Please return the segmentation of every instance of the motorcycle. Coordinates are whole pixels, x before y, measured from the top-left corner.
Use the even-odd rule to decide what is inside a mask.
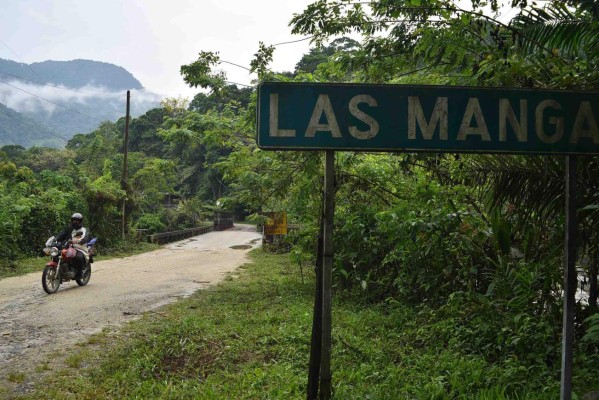
[[[44,249],[44,253],[52,258],[46,265],[43,271],[42,278],[42,285],[45,292],[49,294],[55,293],[58,289],[61,283],[67,282],[74,279],[79,286],[85,286],[89,282],[91,275],[91,263],[93,263],[94,248],[97,238],[92,239],[83,246],[75,246],[71,240],[63,242],[57,242],[55,236],[51,236],[47,241]],[[85,267],[80,276],[77,276],[77,268],[74,261],[78,251],[84,253]]]

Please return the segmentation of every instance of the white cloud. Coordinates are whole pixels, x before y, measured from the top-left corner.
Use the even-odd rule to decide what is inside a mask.
[[[148,90],[170,97],[184,96],[190,98],[200,90],[187,87],[180,74],[180,66],[195,61],[200,51],[218,51],[222,59],[248,67],[260,40],[267,45],[296,39],[287,25],[294,12],[299,12],[313,0],[264,0],[253,2],[242,0],[217,1],[213,0],[171,0],[166,2],[157,0],[37,0],[2,0],[3,11],[0,15],[0,57],[28,63],[49,60],[87,59],[112,63],[123,67],[133,74]],[[273,67],[277,70],[292,70],[303,54],[308,52],[308,41],[277,47]],[[245,70],[229,65],[221,65],[231,81],[249,84],[253,77]]]
[[[70,89],[63,86],[44,86],[14,80],[0,83],[0,102],[17,111],[39,114],[51,114],[58,109],[63,110],[68,109],[80,112],[81,106],[87,106],[94,100],[101,98],[106,103],[106,109],[112,109],[116,112],[122,109],[122,116],[126,111],[126,91],[116,92],[110,91],[103,87],[89,85],[76,89]],[[158,106],[162,96],[143,90],[134,90],[131,95],[131,114],[135,116],[143,113],[148,109],[148,105]],[[90,115],[86,109],[85,114],[98,119],[104,119],[101,115]]]

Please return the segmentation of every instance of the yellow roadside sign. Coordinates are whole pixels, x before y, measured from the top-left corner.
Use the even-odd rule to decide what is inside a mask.
[[[282,212],[270,212],[266,213],[268,220],[264,224],[264,235],[287,235],[287,223],[286,212]]]

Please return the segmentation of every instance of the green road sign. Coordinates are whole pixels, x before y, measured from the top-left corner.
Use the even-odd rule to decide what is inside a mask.
[[[263,149],[282,150],[411,151],[446,152],[589,154],[599,154],[599,92],[486,88],[476,87],[339,84],[286,83],[264,83],[259,86],[258,109],[258,146]]]

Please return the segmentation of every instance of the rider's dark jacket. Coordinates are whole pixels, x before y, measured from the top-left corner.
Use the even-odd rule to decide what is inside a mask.
[[[77,237],[79,238],[79,244],[84,244],[90,240],[90,233],[88,229],[82,226],[78,228],[72,225],[61,231],[56,238],[57,242],[62,242],[73,239]]]

